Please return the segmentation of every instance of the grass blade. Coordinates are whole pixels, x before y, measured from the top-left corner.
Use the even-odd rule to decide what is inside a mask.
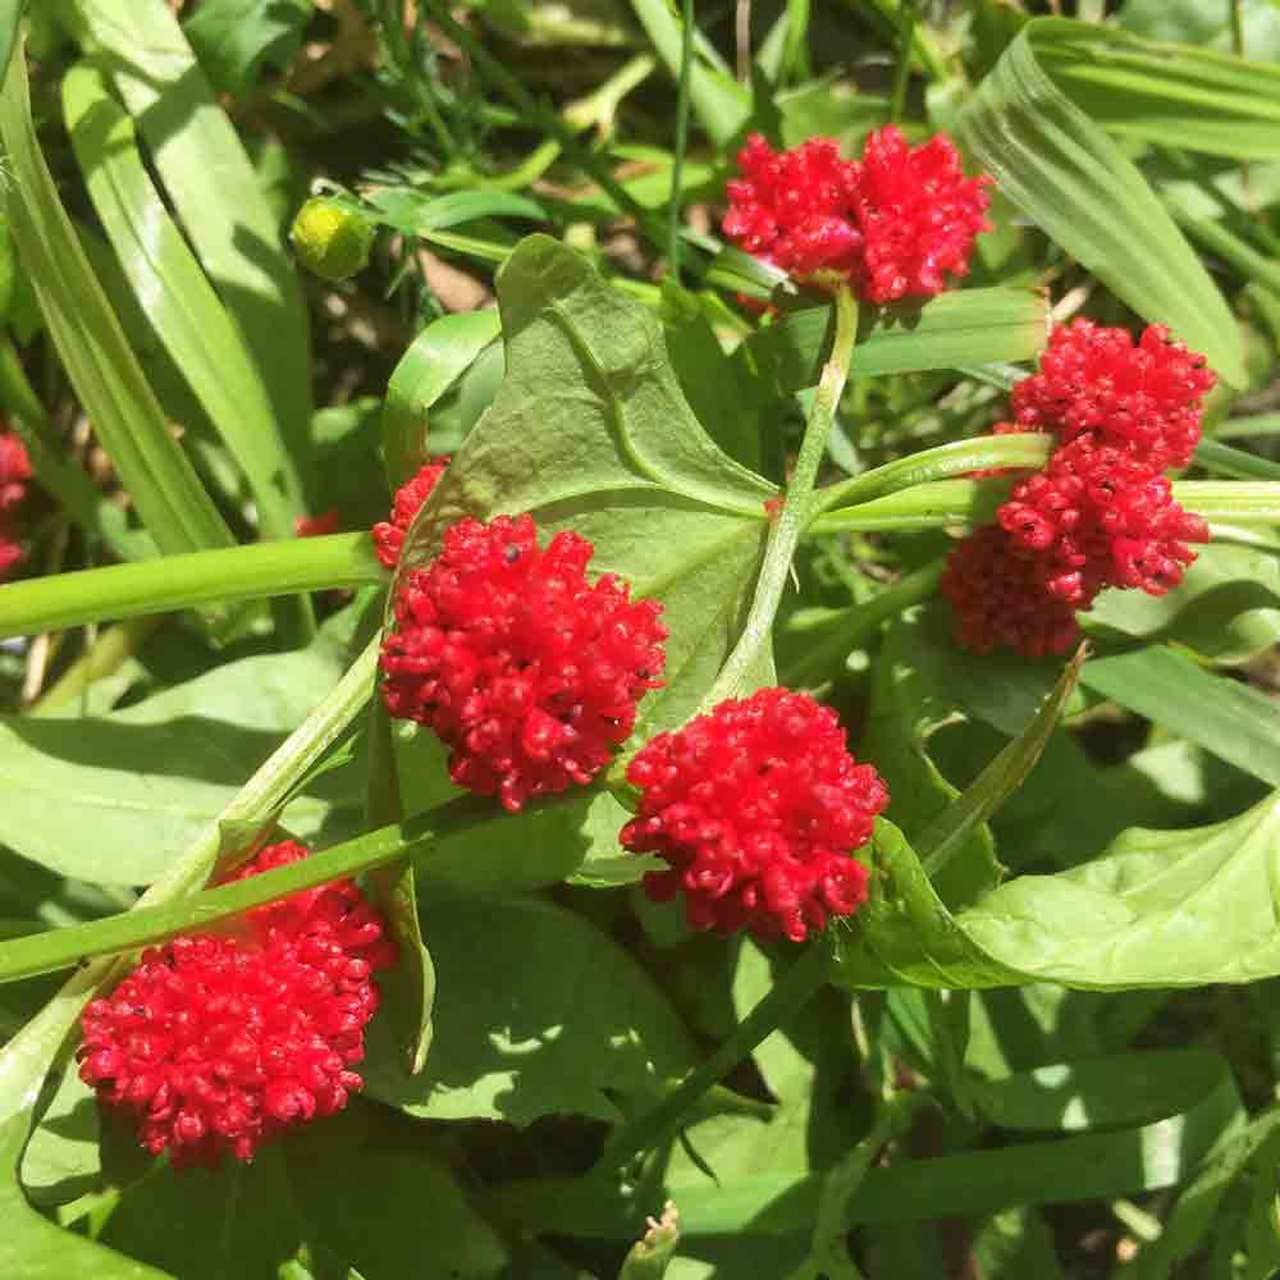
[[[294,458],[303,464],[308,452],[311,405],[308,318],[295,270],[285,250],[280,229],[237,133],[219,104],[173,13],[163,0],[58,0],[58,14],[88,52],[93,52],[137,123],[165,190],[197,254],[237,327],[268,391],[282,433]]]
[[[150,322],[249,480],[264,534],[274,538],[292,537],[295,517],[303,512],[300,479],[279,435],[268,394],[240,336],[154,188],[137,148],[133,123],[111,94],[101,70],[84,62],[72,68],[62,80],[64,116],[88,191],[121,265]]]
[[[995,175],[1001,191],[1069,254],[1146,320],[1167,324],[1177,336],[1205,355],[1224,380],[1239,388],[1246,381],[1238,329],[1218,289],[1142,175],[1105,132],[1063,93],[1038,62],[1036,49],[1025,30],[1011,43],[959,119],[959,133],[986,169]]]
[[[20,54],[12,60],[0,100],[0,133],[9,169],[6,206],[21,261],[28,272],[50,334],[77,393],[147,528],[164,553],[178,553],[231,544],[233,538],[170,432],[163,413],[82,251],[39,149],[31,117],[25,61]]]

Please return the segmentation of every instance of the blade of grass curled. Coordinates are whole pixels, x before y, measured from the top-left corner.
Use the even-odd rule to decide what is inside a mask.
[[[300,479],[280,435],[269,395],[240,335],[161,199],[138,151],[133,122],[110,92],[101,69],[84,61],[70,69],[61,81],[64,118],[88,192],[121,266],[153,328],[248,479],[264,535],[274,538],[293,537],[295,518],[304,512]]]
[[[38,144],[32,122],[25,59],[20,52],[12,59],[0,98],[0,135],[8,168],[5,202],[20,260],[30,279],[49,332],[71,381],[136,508],[162,552],[175,554],[231,544],[232,536],[169,430],[161,409],[86,258],[59,198]]]
[[[262,543],[87,570],[0,585],[0,636],[30,634],[93,622],[174,611],[217,602],[290,595],[308,591],[383,582],[388,576],[377,560],[367,532]]]

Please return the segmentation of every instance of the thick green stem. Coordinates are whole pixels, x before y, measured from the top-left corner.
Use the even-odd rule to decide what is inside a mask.
[[[0,637],[35,633],[99,621],[166,612],[217,602],[284,595],[334,587],[355,586],[387,579],[365,532],[248,545],[168,557],[0,585]]]
[[[193,897],[135,908],[119,915],[45,933],[28,935],[0,944],[0,983],[65,968],[84,959],[128,951],[190,931],[201,931],[262,904],[337,879],[359,874],[412,854],[450,834],[501,822],[507,815],[491,801],[466,796],[445,803],[405,823],[384,826],[288,866],[209,889]],[[367,670],[362,673],[366,680],[373,674]]]
[[[1018,433],[998,436],[986,436],[949,443],[896,460],[821,490],[814,497],[813,515],[817,515],[837,507],[846,508],[904,489],[985,469],[1017,469],[1042,467],[1049,458],[1053,443],[1052,437],[1040,434]]]
[[[829,953],[825,939],[820,938],[809,944],[788,970],[708,1060],[695,1069],[658,1105],[617,1130],[606,1144],[594,1171],[603,1174],[616,1170],[636,1154],[662,1145],[677,1132],[685,1115],[704,1093],[719,1081],[788,1018],[806,1004],[824,984],[828,971]]]
[[[810,515],[814,487],[848,375],[857,333],[857,304],[849,288],[842,284],[835,295],[835,331],[830,355],[823,369],[783,505],[770,534],[749,615],[738,640],[703,703],[706,708],[735,695],[768,642],[794,554]]]

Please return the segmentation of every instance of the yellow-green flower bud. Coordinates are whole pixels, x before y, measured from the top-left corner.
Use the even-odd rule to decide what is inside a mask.
[[[375,232],[373,222],[348,204],[328,197],[318,196],[308,200],[297,213],[289,235],[299,260],[309,271],[326,280],[339,281],[357,273],[367,264]]]

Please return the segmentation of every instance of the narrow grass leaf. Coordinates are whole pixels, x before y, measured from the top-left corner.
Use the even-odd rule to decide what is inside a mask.
[[[958,119],[959,133],[984,167],[996,177],[1001,193],[1039,225],[1052,239],[1146,320],[1166,324],[1191,347],[1204,353],[1223,379],[1237,388],[1246,382],[1238,329],[1219,291],[1142,175],[1107,133],[1057,87],[1037,58],[1037,48],[1029,37],[1034,23],[1014,39]]]
[[[55,0],[57,13],[88,52],[94,53],[135,121],[169,200],[259,369],[290,452],[305,474],[311,412],[309,322],[296,272],[286,252],[279,224],[237,132],[221,106],[166,0]]]
[[[146,526],[163,552],[178,553],[231,544],[231,535],[169,430],[166,420],[81,249],[39,149],[32,122],[25,62],[20,53],[12,59],[0,101],[0,133],[9,167],[6,207],[21,260],[30,278],[53,341],[75,389]]]
[[[137,149],[133,123],[111,94],[100,69],[82,62],[63,76],[62,90],[65,118],[88,191],[122,267],[155,330],[249,480],[265,534],[277,538],[292,537],[294,520],[303,510],[300,480],[278,431],[272,406],[258,369],[245,350],[243,340],[165,208]]]

